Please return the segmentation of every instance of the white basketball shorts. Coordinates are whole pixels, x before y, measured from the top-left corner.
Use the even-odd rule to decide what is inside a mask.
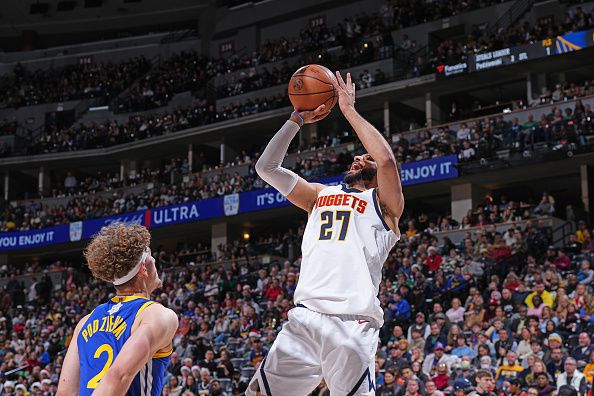
[[[374,323],[352,316],[322,314],[298,305],[288,313],[289,320],[278,335],[269,352],[258,368],[248,387],[245,396],[256,396],[256,391],[265,396],[305,396],[312,392],[324,378],[331,394],[335,396],[375,395],[375,355],[378,343],[379,329]]]

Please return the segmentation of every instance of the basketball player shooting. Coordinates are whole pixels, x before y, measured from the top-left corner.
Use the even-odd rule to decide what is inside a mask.
[[[58,396],[87,395],[131,396],[142,395],[161,396],[164,374],[172,352],[172,339],[178,327],[178,319],[175,312],[149,299],[151,292],[162,286],[150,248],[150,234],[144,226],[135,225],[113,224],[102,229],[89,245],[85,254],[90,269],[96,278],[113,283],[116,290],[116,296],[97,307],[80,321],[76,327],[66,355],[57,393]]]
[[[383,324],[383,313],[378,297],[382,267],[391,249],[400,238],[398,223],[403,211],[404,199],[396,162],[390,146],[379,132],[355,110],[355,87],[348,73],[345,82],[339,72],[336,72],[335,88],[338,94],[339,107],[367,151],[365,155],[355,156],[341,186],[328,186],[309,182],[281,166],[290,143],[304,123],[313,123],[327,116],[324,105],[313,111],[294,112],[268,144],[255,166],[260,177],[284,195],[288,200],[308,213],[308,220],[303,237],[300,277],[294,297],[296,307],[289,312],[289,318],[249,384],[246,395],[296,396],[309,394],[324,378],[332,395],[374,395],[374,360],[380,329]]]

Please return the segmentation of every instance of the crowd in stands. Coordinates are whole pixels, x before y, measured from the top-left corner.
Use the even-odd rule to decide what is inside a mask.
[[[584,136],[592,132],[591,107],[578,102],[573,109],[554,109],[548,114],[538,114],[535,109],[535,119],[521,127],[525,129],[520,133],[516,124],[504,121],[502,115],[473,122],[471,128],[465,122],[456,130],[453,126],[448,133],[441,133],[441,129],[432,132],[419,130],[405,150],[416,149],[417,153],[408,153],[399,160],[405,162],[407,157],[425,159],[441,155],[458,154],[465,160],[488,157],[497,149],[509,147],[523,148],[540,141],[545,142],[551,147],[560,147],[571,143],[582,145],[586,143]],[[218,110],[205,100],[200,100],[188,107],[150,114],[132,114],[125,123],[110,121],[88,125],[79,124],[66,128],[60,128],[55,125],[48,125],[46,131],[27,147],[27,154],[33,154],[106,147],[178,131],[193,127],[241,117],[289,105],[288,96],[279,94],[268,98],[250,98],[241,103],[231,103]],[[540,92],[532,106],[561,102],[594,94],[594,82],[586,80],[582,83],[561,82]],[[378,68],[373,75],[367,69],[361,73],[357,82],[360,90],[385,82],[387,76]],[[14,122],[5,121],[0,125],[3,130],[12,131],[17,127]],[[454,106],[449,119],[460,119],[464,112]],[[10,155],[8,147],[0,151],[0,155]]]
[[[270,72],[265,67],[258,73],[254,66],[281,59],[285,54],[302,53],[302,48],[283,38],[278,41],[265,43],[260,52],[247,56],[213,60],[190,51],[177,54],[162,61],[127,92],[114,102],[115,112],[143,111],[165,105],[175,93],[187,90],[199,91],[209,78],[246,66],[252,67],[218,87],[221,96],[234,95],[277,84],[287,80],[293,70],[286,62],[279,68],[272,68]],[[186,128],[256,113],[288,103],[286,97],[278,95],[270,98],[256,98],[226,106],[217,112],[212,104],[200,99],[195,105],[154,115],[132,115],[126,123],[109,122],[89,125],[74,125],[68,129],[52,126],[29,146],[29,154],[109,146]],[[300,33],[298,41],[308,49],[322,37],[350,48],[354,42],[357,51],[363,50],[361,44],[363,40],[372,47],[382,41],[385,26],[407,26],[490,4],[475,2],[451,2],[440,7],[417,7],[419,2],[398,1],[385,3],[379,12],[369,16],[362,14],[348,18],[336,27],[343,33],[336,35],[323,24],[317,27],[308,27]],[[4,78],[5,85],[14,80],[35,81],[46,91],[60,96],[62,91],[81,92],[85,95],[113,97],[112,92],[118,92],[148,67],[145,58],[138,58],[117,64],[83,63],[57,70],[32,73],[17,65],[13,76]],[[559,29],[573,29],[591,25],[593,16],[578,8],[576,12],[568,16]],[[386,82],[388,77],[378,68],[374,73],[366,70],[360,74],[358,84],[361,89]],[[414,41],[405,36],[398,48],[407,51],[415,46]],[[13,122],[3,122],[1,130],[11,134],[16,127]],[[576,97],[580,93],[571,95],[571,87],[561,89],[563,96]],[[348,53],[339,63],[352,61],[358,56]],[[541,34],[509,34],[514,37],[537,37]],[[3,144],[0,156],[10,155],[9,147]],[[475,138],[471,145],[478,152],[479,141]],[[587,85],[581,90],[585,95],[593,90]],[[557,86],[550,94],[552,101],[559,90]],[[561,134],[559,141],[572,139]],[[546,131],[547,136],[555,137],[553,131]],[[444,48],[442,53],[453,53],[450,49]],[[551,30],[541,26],[538,32]],[[506,35],[497,35],[498,39],[505,40]],[[9,95],[11,90],[7,89],[4,95]],[[460,119],[453,114],[452,119]],[[106,81],[113,77],[113,82]]]
[[[208,66],[209,61],[208,57],[200,56],[196,51],[183,51],[163,60],[156,65],[136,84],[113,102],[112,107],[115,113],[124,113],[136,111],[143,111],[164,106],[170,101],[174,94],[186,91],[192,91],[198,97],[205,97],[203,90],[208,79],[213,75],[208,73],[212,70]]]
[[[466,395],[474,391],[480,395],[561,395],[566,384],[581,396],[586,395],[594,377],[594,346],[592,342],[594,319],[594,296],[591,285],[594,274],[591,263],[594,246],[592,232],[583,221],[562,248],[552,246],[552,229],[543,221],[534,221],[522,226],[511,223],[499,233],[492,224],[470,230],[458,244],[446,238],[439,242],[430,231],[436,220],[423,215],[414,220],[400,222],[403,237],[386,260],[379,296],[386,316],[376,356],[375,394],[382,396],[441,396],[447,394]],[[163,287],[153,298],[177,312],[180,319],[171,362],[166,371],[164,395],[240,395],[254,371],[265,356],[292,307],[292,299],[299,276],[299,247],[304,228],[300,228],[254,241],[242,240],[211,248],[210,244],[180,245],[174,252],[153,246],[159,267],[165,271]],[[64,270],[66,264],[56,263],[50,269],[64,272],[60,282],[52,281],[48,274],[30,275],[26,286],[13,270],[7,285],[0,292],[0,395],[54,395],[64,356],[76,322],[113,292],[105,283],[88,280],[85,268]],[[469,221],[478,225],[482,214],[506,207],[504,199],[497,205],[487,201],[477,207]],[[329,395],[323,382],[311,395]],[[273,254],[273,261],[265,265],[260,254]],[[39,262],[25,267],[29,273],[41,269]]]
[[[469,55],[537,42],[569,33],[591,29],[594,25],[594,7],[590,12],[586,12],[582,7],[576,7],[574,12],[568,13],[559,20],[554,18],[542,18],[536,24],[532,25],[527,21],[521,24],[513,24],[504,31],[492,31],[476,26],[466,39],[461,41],[451,40],[444,40],[432,51],[428,55],[428,62],[433,66],[443,63],[454,63],[464,59]]]
[[[71,196],[67,204],[50,207],[40,202],[21,201],[16,207],[9,206],[0,220],[0,230],[7,231],[36,229],[72,221],[94,218],[193,200],[198,200],[265,187],[262,181],[255,176],[251,162],[258,156],[257,152],[243,153],[225,164],[208,164],[200,157],[195,169],[208,169],[216,165],[224,165],[213,175],[203,177],[200,172],[188,175],[187,161],[178,160],[174,166],[167,164],[161,169],[144,169],[137,174],[120,181],[119,175],[106,174],[67,183],[62,186],[51,186],[51,197]],[[470,162],[485,158],[492,158],[498,150],[507,148],[513,151],[522,152],[536,144],[542,144],[552,150],[583,147],[594,130],[594,113],[589,105],[583,105],[578,100],[573,108],[551,108],[547,113],[529,115],[527,121],[520,123],[516,117],[507,122],[501,115],[437,128],[433,131],[424,129],[411,134],[399,134],[392,145],[397,160],[402,164],[449,155],[458,155],[460,162]],[[358,144],[353,145],[352,150],[332,148],[342,141],[337,137],[327,137],[319,141],[315,140],[307,147],[295,147],[300,153],[294,169],[308,179],[341,174],[350,162],[353,154],[362,149]],[[139,117],[137,125],[152,125],[152,128],[138,128],[146,136],[171,132],[169,118],[156,118],[158,124]],[[233,166],[245,163],[250,165],[249,175],[241,176],[233,170]],[[128,194],[125,187],[132,186],[145,183],[143,194]],[[80,195],[112,190],[111,196]],[[72,133],[72,138],[84,139],[85,134]],[[86,144],[99,146],[97,141],[88,140]],[[102,135],[105,142],[108,135]]]
[[[41,70],[30,70],[20,64],[14,67],[12,74],[0,76],[0,108],[29,106],[51,102],[59,102],[87,98],[103,98],[108,101],[114,98],[150,68],[149,62],[143,57],[136,57],[119,63],[107,62],[94,62],[82,61],[77,64],[55,69]]]
[[[540,92],[533,92],[530,99],[518,98],[513,99],[507,98],[502,100],[488,101],[482,102],[476,99],[471,103],[466,103],[462,105],[456,102],[452,102],[447,118],[449,122],[459,120],[469,119],[500,112],[504,113],[508,112],[524,110],[546,104],[553,104],[570,100],[594,95],[594,80],[591,81],[587,79],[579,82],[573,82],[561,81],[541,88]]]
[[[251,68],[246,72],[242,72],[236,77],[231,77],[217,88],[217,97],[229,97],[260,89],[287,83],[297,68],[288,66],[290,65],[285,60],[280,68],[274,67],[269,71],[264,65],[259,72],[255,68]],[[297,64],[304,64],[300,62]]]
[[[146,168],[121,180],[117,174],[100,174],[78,180],[70,173],[62,185],[52,185],[50,197],[70,197],[66,204],[48,206],[41,201],[21,201],[15,206],[7,207],[0,221],[0,230],[7,231],[36,229],[72,221],[82,220],[213,197],[265,187],[264,183],[253,172],[253,162],[259,154],[243,152],[225,164],[209,164],[202,156],[198,157],[195,169],[202,170],[212,169],[216,165],[221,166],[216,173],[205,176],[200,172],[190,174],[187,160],[173,160],[159,169]],[[463,163],[492,156],[495,150],[506,147],[519,150],[523,150],[532,144],[540,142],[548,143],[554,150],[573,144],[578,146],[585,143],[585,137],[592,132],[594,125],[594,115],[589,105],[581,107],[578,101],[575,109],[568,108],[564,110],[553,108],[549,114],[543,114],[539,122],[535,122],[531,115],[522,125],[515,118],[506,122],[501,116],[459,124],[456,131],[453,126],[437,128],[433,133],[428,130],[421,130],[411,135],[400,135],[392,145],[397,161],[405,163],[455,154]],[[351,150],[333,148],[342,141],[337,137],[327,137],[319,141],[314,139],[308,147],[296,147],[298,155],[294,169],[307,179],[312,179],[340,174],[346,169],[354,154],[361,150],[360,144],[353,145]],[[242,177],[233,169],[233,165],[250,164],[249,173]],[[142,184],[144,192],[131,194],[126,188]],[[92,195],[103,191],[110,191],[109,196]],[[505,216],[505,221],[511,221],[511,217]]]
[[[317,24],[311,24],[300,31],[298,35],[292,38],[281,37],[274,40],[265,40],[258,50],[250,54],[222,58],[212,62],[218,74],[224,74],[228,72],[274,62],[313,51],[326,49],[341,45],[350,46],[361,38],[368,38],[376,36],[384,30],[397,30],[470,11],[502,2],[497,0],[467,1],[455,0],[438,4],[428,1],[394,0],[386,0],[377,12],[358,14],[344,19],[343,22],[333,27],[328,27],[325,23]]]
[[[224,76],[233,71],[246,69],[239,74],[226,79],[217,86],[217,97],[232,96],[284,83],[299,66],[310,63],[320,63],[332,68],[341,67],[348,67],[391,56],[393,43],[390,32],[395,29],[400,29],[497,3],[497,1],[454,1],[435,7],[424,7],[421,2],[412,2],[407,0],[385,1],[379,12],[369,14],[364,13],[345,18],[343,22],[333,27],[329,27],[324,23],[302,29],[297,36],[290,39],[284,37],[274,40],[266,40],[258,50],[250,54],[223,56],[214,59],[202,56],[193,51],[177,54],[165,60],[145,76],[141,81],[122,97],[117,99],[113,107],[116,112],[140,111],[165,105],[171,98],[174,93],[186,90],[196,91],[202,88],[208,80],[216,76]],[[300,59],[291,65],[286,61],[278,67],[274,66],[270,70],[265,66],[257,68],[268,63],[281,61],[298,55]],[[404,40],[399,50],[406,53],[413,52],[414,46],[410,40]],[[341,46],[343,50],[336,56],[330,56],[326,49]]]
[[[585,136],[592,132],[592,111],[590,105],[577,102],[573,109],[568,107],[552,109],[549,113],[539,113],[535,108],[533,119],[519,128],[514,121],[505,122],[502,115],[473,121],[471,126],[464,122],[459,125],[457,131],[453,125],[448,133],[442,127],[433,132],[419,130],[415,137],[409,140],[405,148],[409,150],[416,149],[415,155],[410,153],[400,158],[403,163],[410,154],[411,158],[424,159],[446,154],[460,154],[465,160],[490,156],[495,149],[515,146],[524,148],[537,142],[546,142],[551,148],[571,144],[585,145]],[[138,114],[130,116],[127,122],[108,121],[102,124],[78,125],[63,129],[51,125],[28,149],[29,154],[45,153],[106,147],[178,131],[193,127],[241,117],[289,105],[287,96],[278,94],[270,98],[257,99],[249,99],[240,104],[233,103],[225,106],[218,111],[204,100],[196,102],[187,108],[180,108],[173,111],[146,115]],[[557,103],[594,94],[594,82],[586,80],[583,84],[560,82],[552,89],[544,88],[533,105]],[[382,71],[378,69],[373,77],[367,69],[361,74],[358,84],[361,89],[366,88],[384,79]],[[15,123],[6,121],[2,126],[11,130],[17,127]],[[452,119],[460,118],[458,114],[450,114]],[[469,147],[465,147],[464,140],[468,140]]]
[[[142,111],[166,105],[175,93],[189,90],[205,98],[203,89],[210,78],[246,68],[240,75],[232,77],[217,90],[219,96],[231,96],[286,82],[297,66],[315,61],[331,66],[347,67],[368,62],[376,58],[384,58],[392,55],[391,31],[450,16],[498,3],[501,1],[450,1],[429,7],[423,2],[404,0],[391,0],[384,3],[378,12],[357,14],[330,28],[324,23],[304,28],[292,40],[282,37],[276,40],[267,40],[254,53],[210,58],[193,51],[181,52],[163,60],[151,68],[146,58],[136,58],[119,63],[97,63],[88,61],[58,69],[31,71],[18,64],[11,74],[0,79],[3,92],[0,98],[0,107],[15,107],[74,99],[103,97],[109,102],[139,77],[144,77],[114,102],[112,107],[115,112]],[[513,27],[504,32],[491,32],[477,28],[470,34],[466,42],[442,41],[435,51],[413,62],[409,77],[433,72],[435,64],[456,60],[468,54],[526,43],[594,26],[594,10],[588,14],[579,6],[576,11],[566,15],[560,24],[545,18],[533,27],[526,24]],[[414,58],[416,51],[416,42],[405,36],[396,49]],[[258,66],[296,56],[302,57],[295,65],[284,64],[278,68],[255,70]],[[343,51],[337,56],[329,56],[326,49],[342,45]]]
[[[517,117],[506,119],[503,114],[441,126],[432,129],[420,129],[413,133],[399,134],[393,147],[398,161],[402,163],[433,158],[445,155],[457,155],[461,163],[492,158],[496,155],[496,150],[509,149],[518,153],[540,144],[552,150],[584,147],[588,142],[588,138],[594,131],[594,113],[590,105],[579,100],[572,106],[560,104],[542,112],[536,108],[530,111],[525,122],[521,123]],[[591,92],[591,87],[586,90],[574,89],[584,94]],[[545,92],[542,100],[546,100],[550,93]],[[562,91],[559,86],[555,91],[555,95]],[[573,90],[576,86],[572,85],[569,89]]]
[[[255,175],[252,158],[244,152],[235,159],[233,163],[249,164],[248,175],[242,176],[231,167],[222,167],[215,171],[207,174],[203,172],[190,173],[187,159],[173,159],[159,169],[144,168],[122,180],[115,174],[100,174],[79,180],[69,171],[62,186],[53,186],[51,195],[58,198],[67,197],[68,201],[49,204],[41,200],[23,200],[5,208],[0,218],[0,231],[21,231],[39,229],[49,226],[102,217],[152,208],[217,197],[266,187],[265,183]],[[309,179],[339,174],[347,169],[353,157],[346,149],[336,150],[331,146],[338,144],[338,140],[325,140],[318,142],[312,142],[307,151],[300,154],[293,169]],[[199,157],[196,166],[210,167],[203,157]],[[133,194],[129,187],[141,186]],[[317,151],[315,149],[327,145],[325,149]]]
[[[377,57],[382,58],[391,56],[392,41],[390,31],[434,20],[492,4],[498,1],[455,1],[436,7],[425,7],[419,2],[399,0],[386,2],[379,11],[371,14],[358,14],[348,18],[336,26],[328,28],[325,23],[304,28],[292,39],[282,37],[276,40],[266,40],[258,50],[250,54],[225,56],[214,58],[203,56],[194,51],[181,52],[163,60],[151,68],[143,57],[118,64],[99,64],[86,62],[61,69],[45,71],[30,71],[18,65],[10,76],[4,77],[0,83],[5,89],[0,101],[4,107],[15,107],[74,99],[103,97],[110,101],[139,77],[145,76],[111,104],[116,113],[142,111],[166,105],[175,93],[190,90],[204,98],[203,89],[210,78],[245,68],[251,68],[218,87],[219,96],[230,96],[286,82],[294,70],[300,65],[316,61],[328,65],[334,64],[346,67],[368,62]],[[289,58],[298,55],[300,60],[290,67],[286,62],[279,68],[256,70],[256,66]],[[339,56],[331,58],[325,50],[337,46],[344,47]],[[400,50],[413,50],[404,43]]]
[[[241,103],[232,103],[223,107],[217,111],[214,105],[204,100],[197,101],[192,105],[175,109],[168,112],[158,112],[150,114],[138,114],[130,115],[127,121],[123,123],[108,120],[103,123],[94,123],[90,125],[80,124],[65,128],[52,127],[42,133],[40,137],[28,147],[28,154],[34,154],[80,150],[107,147],[171,133],[189,128],[233,119],[259,113],[277,108],[288,106],[288,97],[284,95],[276,95],[268,98],[256,98],[248,99]]]

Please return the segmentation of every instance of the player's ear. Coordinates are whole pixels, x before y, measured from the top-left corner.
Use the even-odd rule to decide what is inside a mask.
[[[148,260],[145,260],[141,265],[139,272],[141,272],[144,276],[148,275],[148,270],[147,266],[148,264]]]

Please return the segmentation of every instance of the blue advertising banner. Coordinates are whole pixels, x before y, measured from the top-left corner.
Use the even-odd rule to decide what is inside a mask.
[[[0,234],[0,251],[22,249],[78,241],[92,238],[103,227],[115,222],[120,222],[128,224],[141,224],[151,228],[155,228],[177,224],[200,221],[221,217],[287,206],[291,203],[274,188],[263,189],[204,200],[127,213],[98,219],[74,222],[69,224],[51,227],[42,230],[6,233]],[[458,176],[457,163],[457,156],[444,157],[402,165],[401,176],[403,186],[454,178]],[[342,181],[343,175],[315,180],[326,185],[337,185]]]
[[[406,164],[403,164],[401,168],[401,178],[403,186],[406,186],[423,183],[454,178],[458,177],[458,170],[456,166],[458,161],[456,155],[443,157]],[[239,201],[239,213],[245,213],[287,206],[291,203],[280,193],[273,188],[268,188],[242,193],[237,198]],[[343,179],[343,175],[316,180],[316,182],[328,185],[338,185]]]
[[[150,220],[147,226],[153,228],[176,224],[199,221],[224,216],[223,198],[221,197],[204,200],[188,202],[183,204],[173,205],[151,209],[146,211]]]
[[[4,233],[0,234],[0,251],[22,249],[39,247],[49,245],[69,242],[69,225],[59,225],[38,230],[17,232]]]
[[[83,222],[71,223],[70,237],[71,241],[83,239],[89,239],[99,232],[101,228],[110,224],[117,222],[128,224],[134,224],[147,225],[145,221],[145,210],[140,211],[130,212],[119,215],[84,221]],[[76,226],[72,229],[77,223],[82,223],[82,233],[80,237],[76,234],[79,232]]]
[[[562,36],[557,36],[555,43],[555,54],[563,54],[569,52],[577,51],[587,47],[588,45],[588,35],[586,31],[581,31],[579,32],[570,33]]]
[[[402,165],[401,174],[402,185],[407,186],[416,184],[448,179],[454,178],[458,177],[458,171],[457,166],[458,160],[456,155],[452,155],[428,160],[420,161]]]
[[[290,205],[290,202],[278,191],[272,188],[266,188],[239,194],[239,213],[244,213],[281,207]],[[316,180],[317,182],[328,185],[334,185],[339,184],[342,180],[344,176],[337,176]]]

